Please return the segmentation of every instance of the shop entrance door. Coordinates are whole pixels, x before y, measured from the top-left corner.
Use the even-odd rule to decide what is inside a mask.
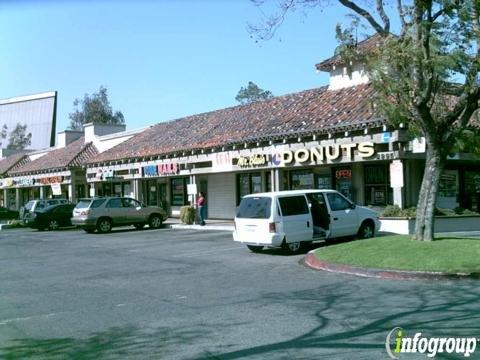
[[[167,184],[165,183],[159,183],[158,186],[159,198],[159,202],[158,206],[162,207],[164,209],[169,213],[169,210],[167,200]]]

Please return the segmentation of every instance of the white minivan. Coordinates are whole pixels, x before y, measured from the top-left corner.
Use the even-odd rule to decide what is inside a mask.
[[[356,205],[340,193],[334,190],[295,190],[253,194],[243,197],[237,211],[233,235],[234,241],[244,243],[253,252],[259,251],[266,247],[282,247],[291,252],[299,252],[303,244],[316,240],[327,239],[349,236],[357,236],[361,238],[373,237],[380,226],[377,213],[370,209]]]

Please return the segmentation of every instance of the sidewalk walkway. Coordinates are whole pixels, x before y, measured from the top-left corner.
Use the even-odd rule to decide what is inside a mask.
[[[167,227],[174,229],[180,229],[203,230],[227,231],[234,232],[234,227],[233,220],[215,220],[207,219],[205,226],[201,226],[196,224],[192,225],[188,225],[184,224],[177,218],[168,218],[164,224],[166,228]]]

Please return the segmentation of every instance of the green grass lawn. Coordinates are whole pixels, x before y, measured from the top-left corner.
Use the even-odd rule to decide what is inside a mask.
[[[322,247],[315,251],[315,256],[320,259],[334,263],[379,269],[448,272],[448,273],[465,272],[480,272],[480,239],[448,237],[440,237],[432,242],[422,242],[411,240],[408,235],[395,235],[355,241]]]

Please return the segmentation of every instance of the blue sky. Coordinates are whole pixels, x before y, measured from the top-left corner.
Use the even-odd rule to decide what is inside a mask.
[[[288,17],[272,40],[256,43],[246,30],[247,22],[256,23],[263,15],[249,0],[171,1],[0,1],[0,99],[54,90],[58,91],[57,131],[64,130],[69,124],[68,114],[72,112],[74,99],[97,91],[101,85],[107,87],[111,104],[114,110],[122,110],[129,130],[184,116],[236,105],[235,96],[241,87],[252,81],[278,95],[295,92],[324,85],[328,82],[327,74],[315,72],[314,64],[332,55],[336,45],[334,29],[337,22],[346,21],[344,8],[337,6],[311,10],[306,16],[299,11]]]

